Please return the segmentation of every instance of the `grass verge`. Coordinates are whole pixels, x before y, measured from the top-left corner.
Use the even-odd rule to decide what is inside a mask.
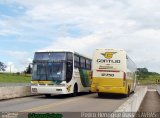
[[[0,83],[30,83],[31,79],[31,75],[27,74],[26,75],[24,74],[8,73],[0,73]]]

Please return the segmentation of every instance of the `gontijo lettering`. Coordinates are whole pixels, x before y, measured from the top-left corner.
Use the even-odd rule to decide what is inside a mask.
[[[104,52],[106,53],[101,53],[101,55],[102,55],[107,59],[97,59],[97,62],[100,63],[120,63],[120,60],[112,60],[114,59],[111,60],[112,57],[114,57],[112,56],[118,52]]]
[[[120,63],[120,60],[113,60],[101,59],[97,59],[97,62],[100,63]]]

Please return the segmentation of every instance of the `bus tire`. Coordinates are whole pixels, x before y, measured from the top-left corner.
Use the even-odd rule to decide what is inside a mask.
[[[73,97],[77,96],[78,90],[78,86],[79,85],[75,84],[73,89],[73,93],[70,95]]]
[[[126,95],[125,93],[125,97],[129,97],[130,95],[130,88],[128,86],[128,91]]]
[[[98,93],[98,97],[103,97],[105,95],[102,93]]]
[[[47,98],[51,97],[51,94],[45,94],[45,98],[46,96]]]
[[[133,94],[134,92],[135,94],[136,86],[135,84],[133,91]]]
[[[134,95],[135,91],[135,90],[133,90],[132,92]]]

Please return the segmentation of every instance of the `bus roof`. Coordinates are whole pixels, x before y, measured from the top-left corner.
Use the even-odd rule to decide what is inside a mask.
[[[71,50],[59,50],[55,49],[53,50],[39,50],[35,52],[75,52]]]
[[[70,52],[74,54],[76,54],[91,60],[91,58],[87,56],[81,54],[77,52],[69,50],[39,50],[34,53],[40,53],[49,52],[47,53],[52,52]]]
[[[95,50],[105,50],[109,51],[107,50],[112,51],[124,51],[125,53],[125,50],[123,49],[117,49],[107,48],[109,49],[105,48],[99,48]]]

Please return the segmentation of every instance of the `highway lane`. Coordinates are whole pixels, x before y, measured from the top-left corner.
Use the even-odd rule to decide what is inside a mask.
[[[108,94],[102,98],[99,98],[97,94],[96,93],[88,94],[84,93],[86,94],[81,94],[76,97],[71,97],[68,95],[60,95],[52,96],[51,98],[47,98],[44,96],[43,95],[39,96],[31,96],[29,97],[12,99],[8,100],[4,100],[0,101],[0,112],[108,112],[116,110],[121,104],[125,102],[128,98],[123,97],[122,95]],[[142,87],[137,87],[136,90],[137,91]]]
[[[96,93],[91,93],[93,94],[83,94],[76,97],[70,97],[67,95],[57,95],[50,98],[47,98],[41,95],[42,96],[34,96],[22,98],[18,98],[14,99],[0,101],[0,112],[90,112],[88,111],[96,112],[100,111],[101,112],[113,111],[117,108],[128,99],[120,95],[116,95],[112,94],[107,95],[103,98],[99,98]]]

